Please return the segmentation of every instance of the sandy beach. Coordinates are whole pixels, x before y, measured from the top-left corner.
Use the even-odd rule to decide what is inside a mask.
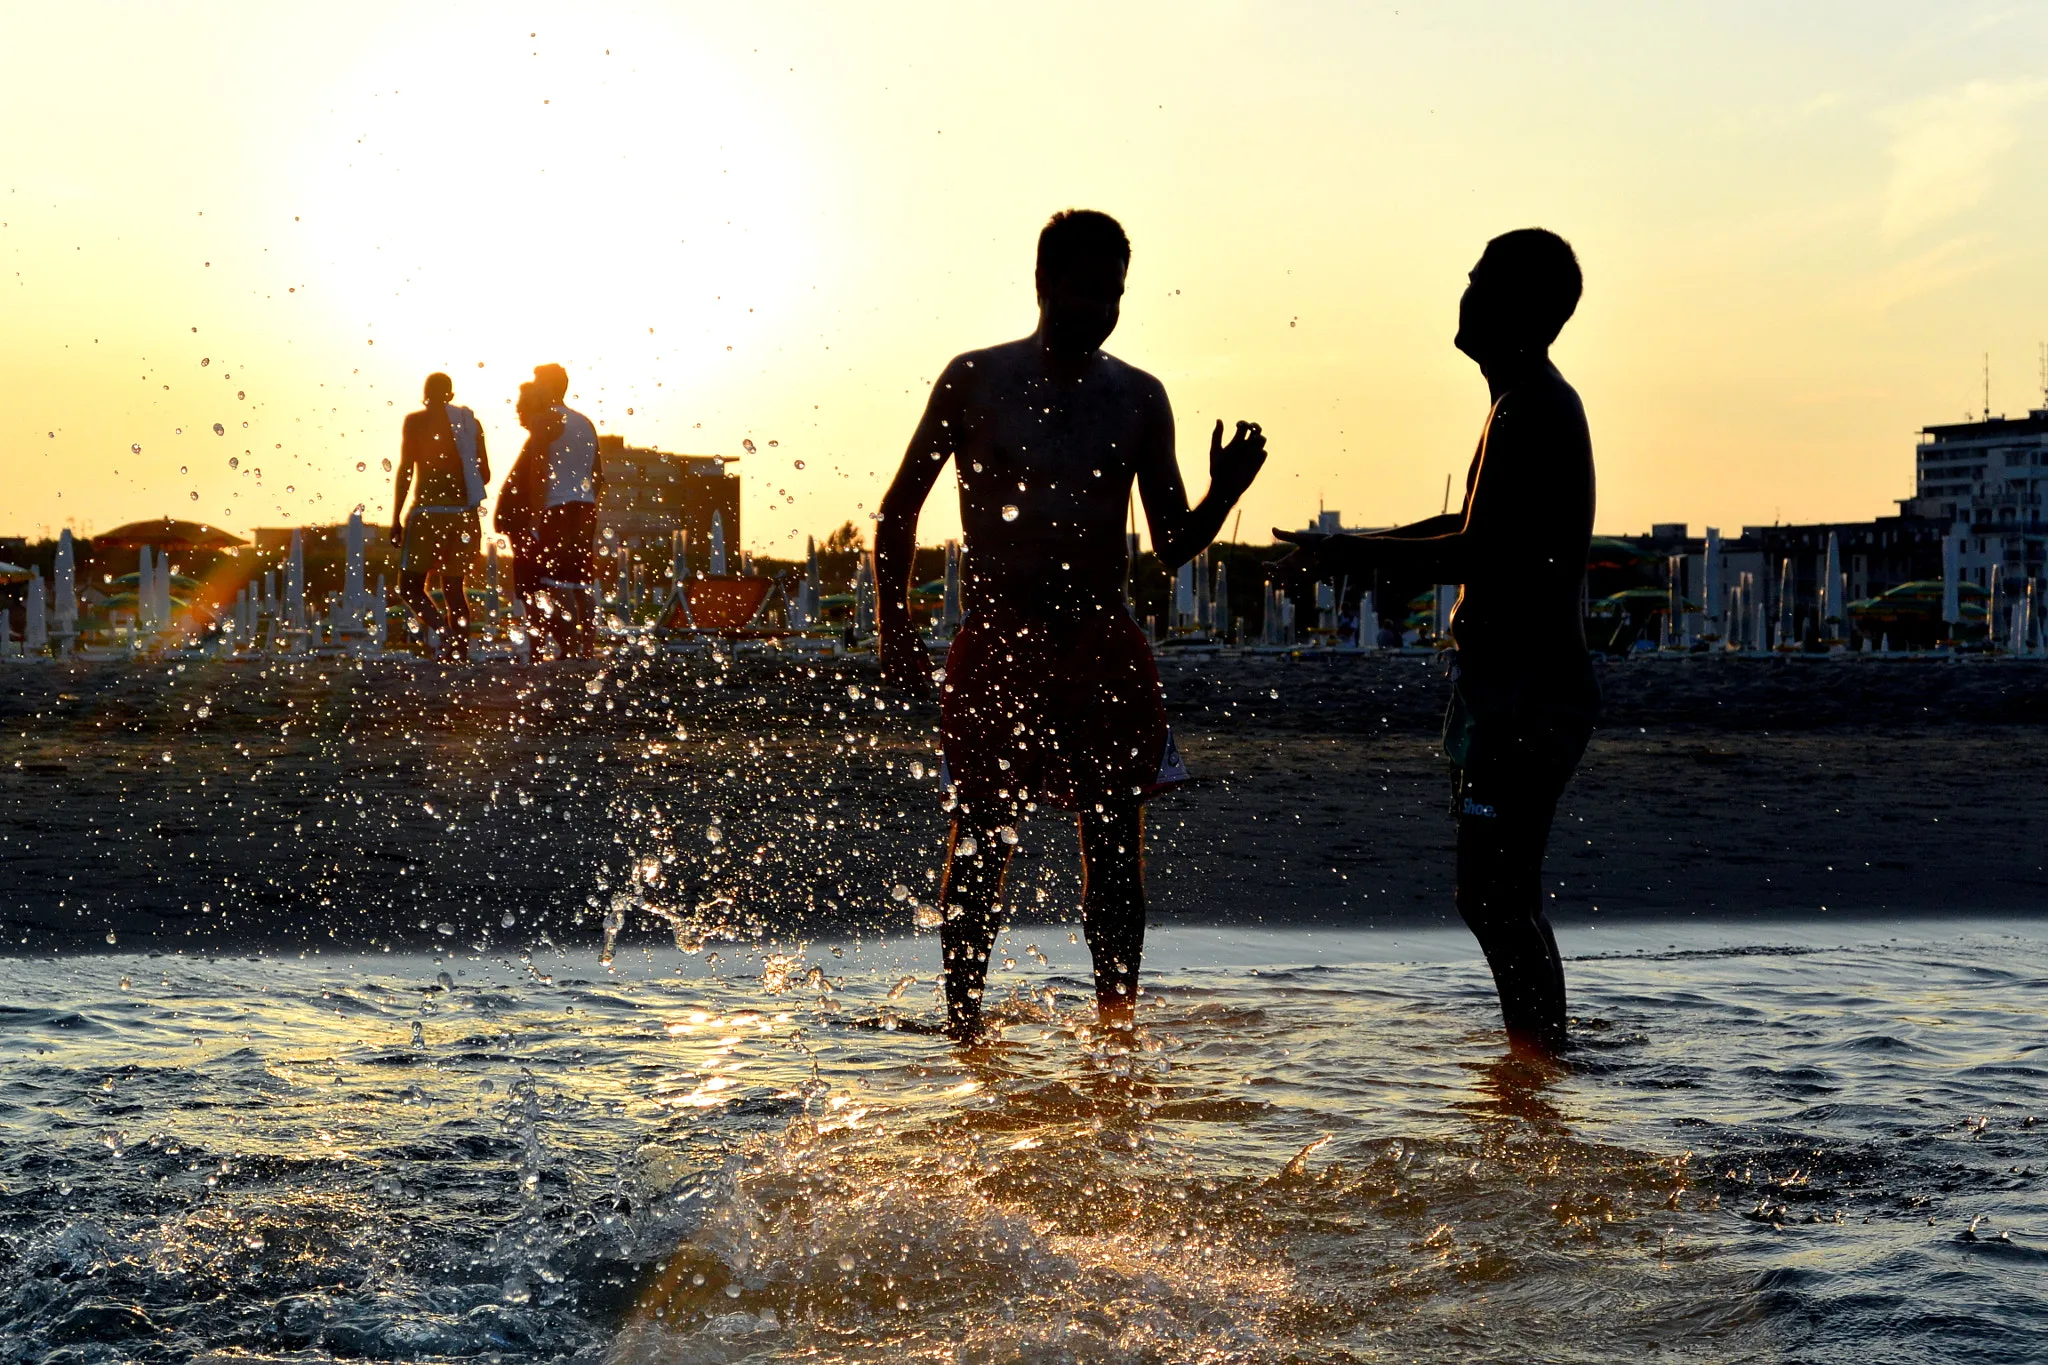
[[[636,866],[661,870],[627,914],[621,941],[685,929],[744,937],[903,927],[931,886],[943,840],[932,709],[876,700],[870,661],[696,654],[578,666],[445,668],[406,660],[99,664],[10,669],[0,696],[0,913],[11,952],[106,944],[174,950],[248,944],[362,947],[594,938]],[[1664,659],[1606,666],[1604,722],[1563,805],[1548,864],[1560,920],[1594,916],[2024,911],[2044,904],[2048,801],[2038,770],[2048,743],[2048,666],[1907,661]],[[1436,921],[1450,916],[1451,830],[1435,730],[1447,687],[1433,658],[1388,656],[1170,658],[1161,664],[1172,715],[1196,781],[1152,806],[1150,884],[1155,919],[1194,923]],[[1026,826],[1008,898],[1021,917],[1070,918],[1078,899],[1071,829],[1053,812]]]

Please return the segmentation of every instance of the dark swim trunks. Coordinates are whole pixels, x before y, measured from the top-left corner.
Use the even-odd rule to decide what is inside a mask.
[[[1149,644],[1137,624],[1122,609],[1103,609],[1077,621],[1029,619],[999,610],[971,614],[952,643],[945,665],[941,725],[945,761],[960,800],[967,805],[1028,801],[1069,810],[1144,798],[1167,784],[1161,764],[1170,744],[1161,687]]]

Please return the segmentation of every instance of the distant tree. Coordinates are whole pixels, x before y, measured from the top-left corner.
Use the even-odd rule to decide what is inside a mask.
[[[862,531],[854,521],[848,520],[843,525],[829,533],[822,548],[827,553],[857,552],[864,548],[864,536]]]

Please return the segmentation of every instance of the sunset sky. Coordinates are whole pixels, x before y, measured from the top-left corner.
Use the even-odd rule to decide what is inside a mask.
[[[2041,341],[2048,336],[2048,4],[1139,4],[298,6],[210,3],[8,5],[0,178],[1,534],[93,529],[164,512],[232,527],[390,516],[389,460],[425,373],[444,368],[485,420],[500,475],[519,446],[509,400],[538,361],[568,365],[578,408],[637,445],[743,457],[747,544],[776,554],[874,508],[938,370],[951,354],[1029,332],[1034,234],[1055,208],[1097,206],[1122,218],[1136,246],[1123,319],[1109,349],[1165,381],[1181,426],[1182,466],[1198,490],[1213,419],[1262,421],[1273,457],[1245,504],[1243,540],[1308,521],[1320,500],[1360,525],[1435,513],[1485,414],[1484,383],[1449,344],[1463,275],[1490,234],[1533,223],[1563,232],[1580,250],[1588,292],[1555,355],[1586,398],[1599,462],[1602,530],[1870,516],[1910,493],[1914,432],[1982,408],[1986,352],[1993,412],[2041,406]],[[948,480],[923,518],[927,542],[958,530]]]

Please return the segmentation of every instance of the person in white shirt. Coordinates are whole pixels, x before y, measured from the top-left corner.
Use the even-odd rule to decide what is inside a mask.
[[[561,430],[548,449],[545,470],[538,489],[535,529],[538,542],[540,587],[551,608],[542,614],[564,657],[594,657],[595,648],[597,508],[603,480],[595,426],[586,416],[566,406],[568,375],[561,365],[543,364],[533,371],[536,396],[560,414]]]

